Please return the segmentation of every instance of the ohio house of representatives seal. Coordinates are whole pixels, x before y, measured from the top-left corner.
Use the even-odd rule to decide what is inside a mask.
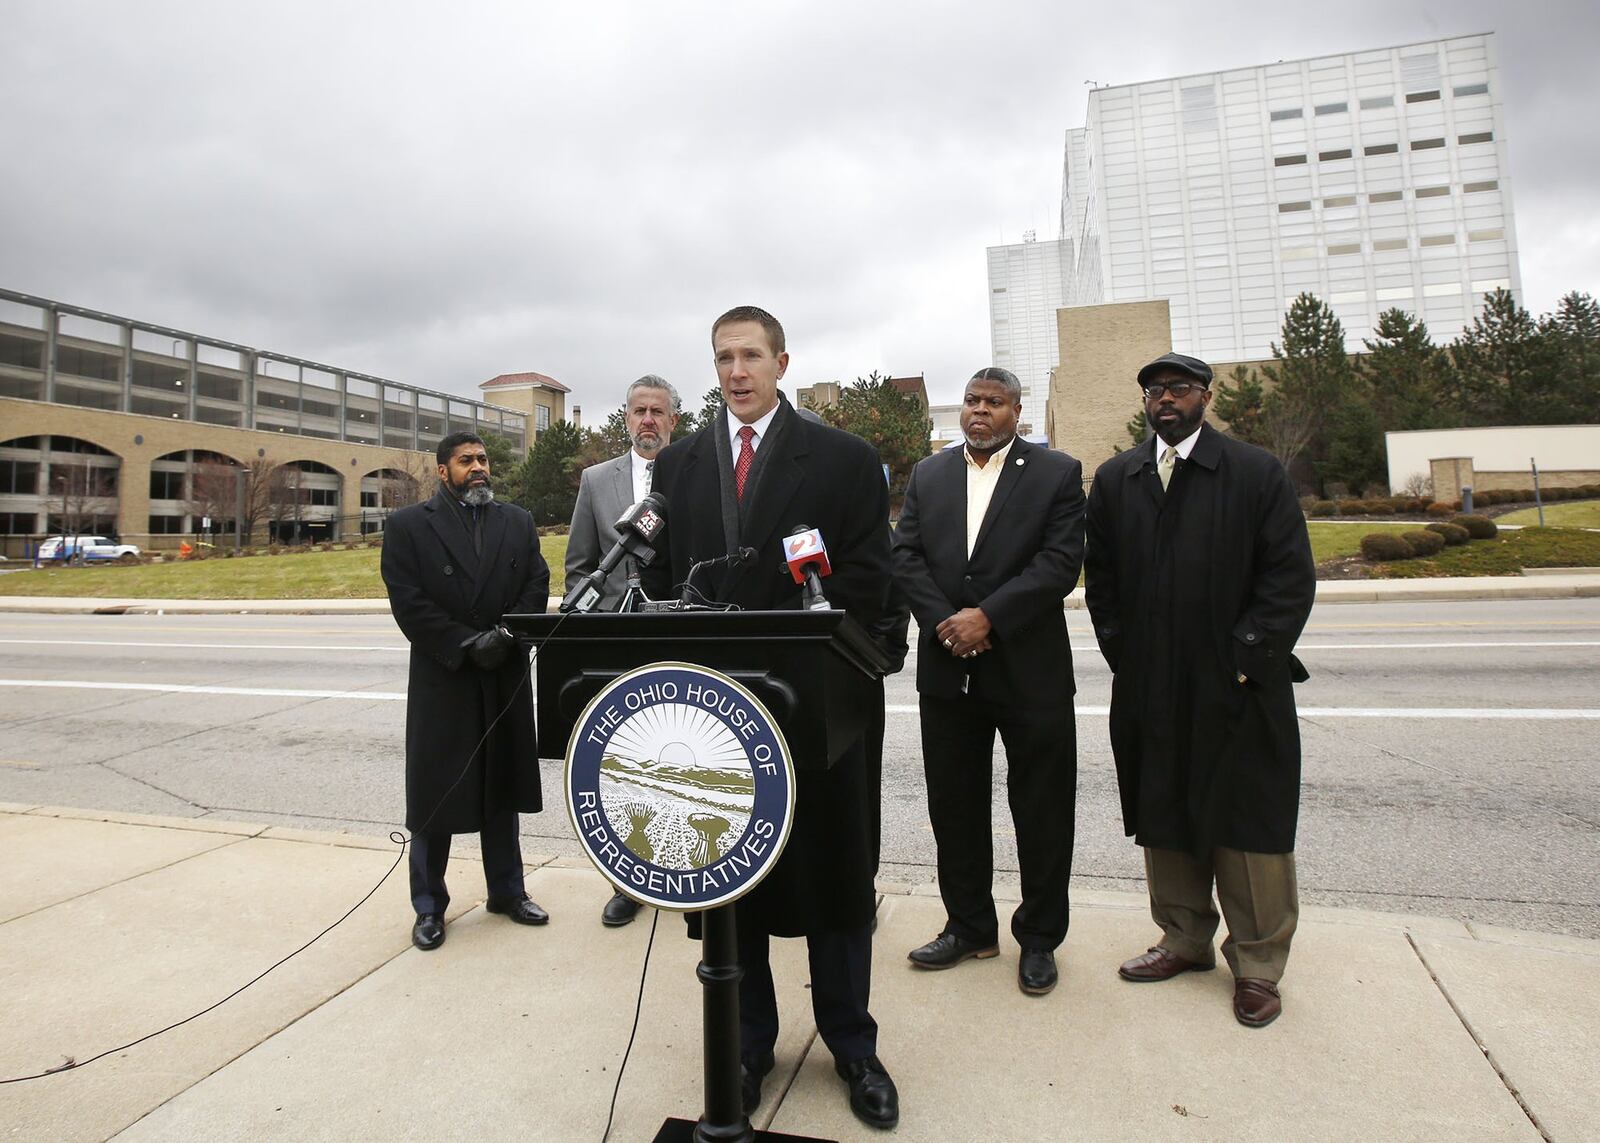
[[[732,902],[756,886],[775,863],[788,838],[794,803],[794,772],[786,742],[771,715],[757,698],[734,680],[708,668],[665,661],[636,669],[609,683],[586,707],[568,743],[565,781],[567,805],[578,837],[594,864],[621,891],[642,902],[671,911],[701,910]]]

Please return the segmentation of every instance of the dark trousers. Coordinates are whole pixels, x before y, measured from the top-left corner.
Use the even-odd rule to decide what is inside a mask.
[[[480,832],[483,865],[488,893],[493,898],[519,898],[525,893],[524,870],[521,856],[518,814],[511,812],[486,820]],[[413,834],[409,860],[410,888],[413,906],[417,914],[445,912],[450,899],[445,882],[445,874],[451,845],[452,833]]]
[[[1075,720],[1070,694],[1047,706],[1028,709],[1003,708],[969,695],[952,698],[920,697],[921,732],[930,817],[936,843],[939,886],[947,913],[946,931],[969,941],[991,945],[998,940],[998,924],[993,894],[993,858],[991,772],[996,732],[1004,745],[1008,764],[1007,787],[1019,858],[1022,900],[1011,919],[1011,932],[1021,948],[1049,951],[1060,945],[1068,930],[1069,888],[1075,824],[1076,774]]]
[[[818,932],[807,936],[813,1012],[818,1032],[838,1062],[847,1063],[876,1054],[877,1025],[868,1008],[871,973],[871,923],[854,930]],[[744,973],[740,983],[741,1059],[752,1060],[774,1050],[779,1030],[779,1015],[769,957],[770,936],[763,931],[750,931],[741,924],[738,934],[739,959]]]

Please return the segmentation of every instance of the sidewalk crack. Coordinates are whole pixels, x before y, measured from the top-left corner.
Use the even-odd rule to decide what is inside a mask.
[[[1407,931],[1405,935],[1415,954],[1448,1005],[1507,1091],[1545,1143],[1553,1143],[1552,1137],[1477,1031],[1444,984],[1421,949],[1412,933]]]

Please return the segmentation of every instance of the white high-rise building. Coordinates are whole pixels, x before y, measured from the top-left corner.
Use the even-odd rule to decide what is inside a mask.
[[[1036,241],[1029,231],[1022,243],[987,248],[991,333],[992,363],[1012,371],[1022,385],[1023,423],[1042,424],[1043,399],[1048,392],[1050,372],[1059,361],[1056,309],[1063,303],[1064,280],[1072,269],[1071,240]]]
[[[1382,311],[1397,306],[1426,322],[1437,341],[1451,339],[1481,311],[1484,294],[1499,286],[1521,295],[1507,150],[1492,33],[1093,90],[1083,127],[1066,132],[1059,239],[988,249],[992,348],[996,362],[1015,371],[1024,384],[1025,414],[1039,422],[1050,369],[1061,361],[1055,310],[1061,306],[1168,300],[1173,348],[1219,363],[1267,358],[1291,299],[1307,291],[1329,303],[1344,324],[1349,350],[1360,350]]]
[[[1166,299],[1170,303],[1173,348],[1219,362],[1267,358],[1290,300],[1303,291],[1330,303],[1346,329],[1349,349],[1358,350],[1382,311],[1396,306],[1426,321],[1438,341],[1452,337],[1480,311],[1484,295],[1499,286],[1521,293],[1499,80],[1490,33],[1396,47],[1093,90],[1083,130],[1067,132],[1061,223],[1073,254],[1059,305]],[[995,287],[995,250],[990,250],[990,280]]]

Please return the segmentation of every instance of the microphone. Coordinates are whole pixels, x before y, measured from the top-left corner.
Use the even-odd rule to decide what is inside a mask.
[[[644,566],[650,564],[657,555],[653,542],[665,526],[667,501],[659,492],[651,492],[625,510],[613,525],[620,538],[604,556],[597,567],[571,588],[563,599],[559,609],[562,613],[575,611],[586,613],[592,611],[601,598],[603,585],[612,570],[627,556],[631,556]]]
[[[788,569],[795,582],[806,584],[802,607],[807,610],[830,610],[831,605],[824,596],[821,588],[820,577],[831,574],[831,568],[824,543],[819,530],[803,524],[796,524],[784,540],[784,553]]]
[[[742,547],[721,556],[694,562],[687,573],[679,603],[686,605],[691,604],[691,595],[698,594],[692,585],[695,574],[700,571],[724,564],[736,567],[742,566],[754,560],[757,554],[756,549],[749,547]]]

